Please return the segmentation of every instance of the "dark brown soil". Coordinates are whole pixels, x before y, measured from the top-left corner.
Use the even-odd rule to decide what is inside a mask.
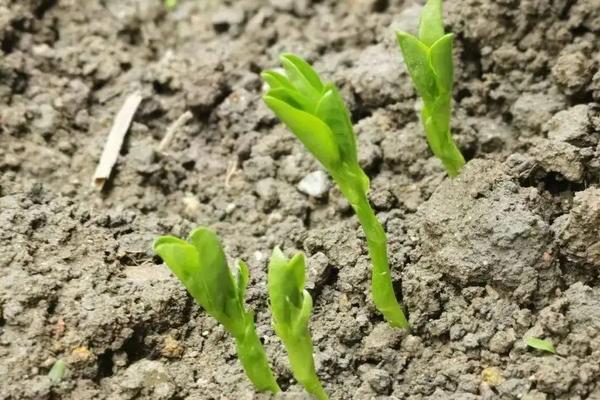
[[[451,181],[427,148],[415,109],[419,106],[394,39],[394,29],[415,30],[421,5],[409,0],[238,0],[184,0],[170,13],[156,0],[0,0],[0,399],[269,399],[255,393],[236,360],[234,342],[193,301],[150,249],[154,236],[168,233],[184,236],[196,225],[211,225],[223,238],[229,257],[246,259],[252,270],[247,303],[257,312],[257,326],[287,399],[303,399],[302,389],[292,379],[282,346],[271,329],[266,298],[266,261],[273,247],[306,251],[309,263],[309,286],[316,304],[312,327],[319,374],[332,399],[600,399],[600,0],[447,0],[447,28],[457,35],[454,134],[469,162],[459,178]],[[361,163],[372,179],[371,199],[387,229],[394,278],[412,324],[410,332],[390,329],[369,301],[369,261],[361,228],[334,186],[317,199],[298,190],[300,180],[321,168],[261,102],[261,71],[278,65],[278,55],[286,50],[303,55],[340,88],[351,109],[359,139]],[[127,96],[137,90],[144,96],[109,184],[99,193],[90,183],[114,116]],[[168,127],[187,110],[194,114],[163,153],[156,150]],[[556,345],[557,356],[526,348],[523,337],[546,337]],[[68,365],[61,383],[52,385],[46,374],[58,358]]]

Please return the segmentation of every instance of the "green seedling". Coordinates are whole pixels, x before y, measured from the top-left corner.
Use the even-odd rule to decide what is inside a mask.
[[[313,356],[313,347],[308,325],[313,306],[311,295],[304,289],[305,277],[305,259],[303,253],[298,253],[291,259],[286,258],[279,248],[275,248],[271,257],[268,270],[268,288],[271,308],[273,316],[273,326],[276,333],[281,339],[287,351],[292,371],[295,378],[310,393],[320,400],[327,400],[328,398],[316,374]]]
[[[446,169],[449,176],[456,177],[465,163],[463,156],[453,140],[450,129],[454,72],[452,55],[453,51],[453,34],[444,32],[442,10],[442,0],[428,0],[422,11],[418,37],[405,32],[397,32],[397,39],[410,75],[412,79],[417,92],[423,100],[422,119],[428,143],[435,156],[440,159]]]
[[[163,236],[156,239],[153,246],[155,251],[183,284],[194,299],[232,335],[236,342],[238,357],[248,377],[259,391],[279,392],[280,390],[269,366],[265,352],[256,331],[253,312],[245,309],[244,304],[245,293],[249,278],[248,266],[242,260],[238,264],[237,273],[235,278],[228,265],[222,246],[216,234],[207,228],[198,228],[191,232],[187,241],[171,236]]]
[[[372,277],[372,294],[375,305],[392,326],[406,328],[408,324],[402,309],[395,296],[388,263],[386,237],[384,231],[368,201],[369,179],[358,164],[356,139],[346,106],[336,87],[331,83],[323,84],[320,78],[310,65],[300,58],[291,54],[283,54],[281,59],[286,75],[272,71],[264,72],[262,76],[270,88],[263,98],[268,107],[279,117],[332,176],[355,211],[364,230],[373,264]]]
[[[59,359],[53,364],[48,374],[48,377],[51,383],[55,385],[60,383],[62,380],[66,371],[66,366],[63,360]]]
[[[177,0],[164,0],[164,4],[167,9],[171,10],[175,8],[177,4]]]
[[[537,338],[535,337],[530,337],[525,339],[527,346],[534,348],[538,350],[549,352],[554,354],[557,352],[556,351],[553,345],[549,340]]]

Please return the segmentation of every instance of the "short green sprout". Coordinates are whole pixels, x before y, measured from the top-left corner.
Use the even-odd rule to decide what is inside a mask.
[[[164,0],[164,4],[167,9],[171,9],[170,10],[175,8],[177,4],[177,0]]]
[[[422,118],[428,143],[435,156],[440,159],[447,171],[449,176],[456,177],[465,163],[463,156],[453,140],[450,129],[454,72],[452,55],[453,51],[453,33],[445,34],[443,25],[442,0],[428,0],[422,11],[419,30],[418,38],[406,32],[397,32],[397,38],[406,64],[417,92],[423,100]]]
[[[245,309],[244,304],[245,293],[249,278],[248,266],[242,260],[238,264],[238,270],[235,278],[228,265],[222,246],[216,234],[211,230],[201,227],[191,232],[186,241],[172,236],[163,236],[156,239],[153,246],[155,251],[183,284],[195,300],[235,338],[238,356],[248,377],[259,391],[279,392],[280,390],[269,366],[265,352],[256,331],[253,312]]]
[[[530,337],[525,339],[527,346],[534,348],[538,350],[544,351],[556,354],[556,351],[553,345],[549,340],[537,338],[535,337]]]
[[[291,54],[283,54],[281,59],[286,75],[273,71],[264,72],[262,76],[270,88],[263,98],[268,107],[279,117],[332,176],[355,211],[364,230],[373,264],[372,277],[372,294],[375,305],[392,326],[407,328],[408,324],[402,309],[395,296],[388,263],[386,237],[384,231],[368,201],[369,179],[359,165],[357,157],[356,137],[344,102],[336,87],[331,83],[323,84],[317,73],[301,58]]]
[[[292,371],[296,380],[304,386],[307,391],[319,400],[327,400],[328,398],[316,374],[313,356],[313,347],[308,325],[313,306],[311,295],[304,289],[305,277],[305,259],[303,254],[299,253],[290,259],[286,258],[279,248],[275,248],[269,263],[268,276],[268,288],[271,308],[273,315],[273,326],[276,333],[281,339],[287,351]]]

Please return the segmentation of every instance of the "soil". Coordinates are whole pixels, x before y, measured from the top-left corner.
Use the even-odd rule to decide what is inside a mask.
[[[236,360],[233,340],[199,308],[151,250],[152,239],[160,234],[186,235],[194,226],[208,225],[219,231],[230,258],[246,260],[252,269],[247,304],[257,312],[257,326],[285,394],[280,398],[305,399],[301,387],[293,381],[282,346],[271,329],[266,296],[266,262],[273,246],[307,253],[310,268],[308,284],[315,302],[312,330],[319,374],[332,399],[600,399],[600,0],[447,0],[447,28],[456,34],[456,80],[453,132],[469,161],[460,177],[450,181],[428,149],[415,111],[419,105],[394,39],[394,29],[415,31],[421,2],[397,0],[242,0],[236,1],[184,0],[169,13],[158,0],[1,0],[0,7],[0,399],[269,399],[269,395],[255,393]],[[317,199],[298,190],[298,182],[321,168],[261,102],[261,70],[278,66],[277,56],[284,51],[300,53],[341,88],[357,128],[361,163],[372,179],[371,200],[388,232],[394,280],[412,323],[409,331],[394,330],[384,323],[368,297],[370,264],[361,228],[336,187],[324,184],[325,194]],[[90,184],[113,118],[128,95],[137,90],[144,96],[109,184],[101,193]],[[187,110],[194,114],[163,153],[156,150],[168,127]],[[526,347],[523,337],[549,338],[558,350],[556,356]],[[68,365],[61,383],[52,384],[46,374],[58,358]]]

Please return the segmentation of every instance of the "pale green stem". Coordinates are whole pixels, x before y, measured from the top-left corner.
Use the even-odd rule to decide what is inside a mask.
[[[334,178],[356,213],[366,237],[369,253],[373,266],[371,283],[373,300],[376,307],[393,327],[408,328],[409,324],[402,309],[395,296],[387,255],[387,239],[383,228],[370,205],[366,194],[358,185],[351,183],[357,180],[352,178],[348,179],[340,176]]]
[[[248,312],[245,319],[246,328],[242,334],[234,335],[236,342],[237,354],[248,377],[259,391],[269,391],[276,394],[280,389],[272,373],[262,344],[256,332],[252,314]]]

